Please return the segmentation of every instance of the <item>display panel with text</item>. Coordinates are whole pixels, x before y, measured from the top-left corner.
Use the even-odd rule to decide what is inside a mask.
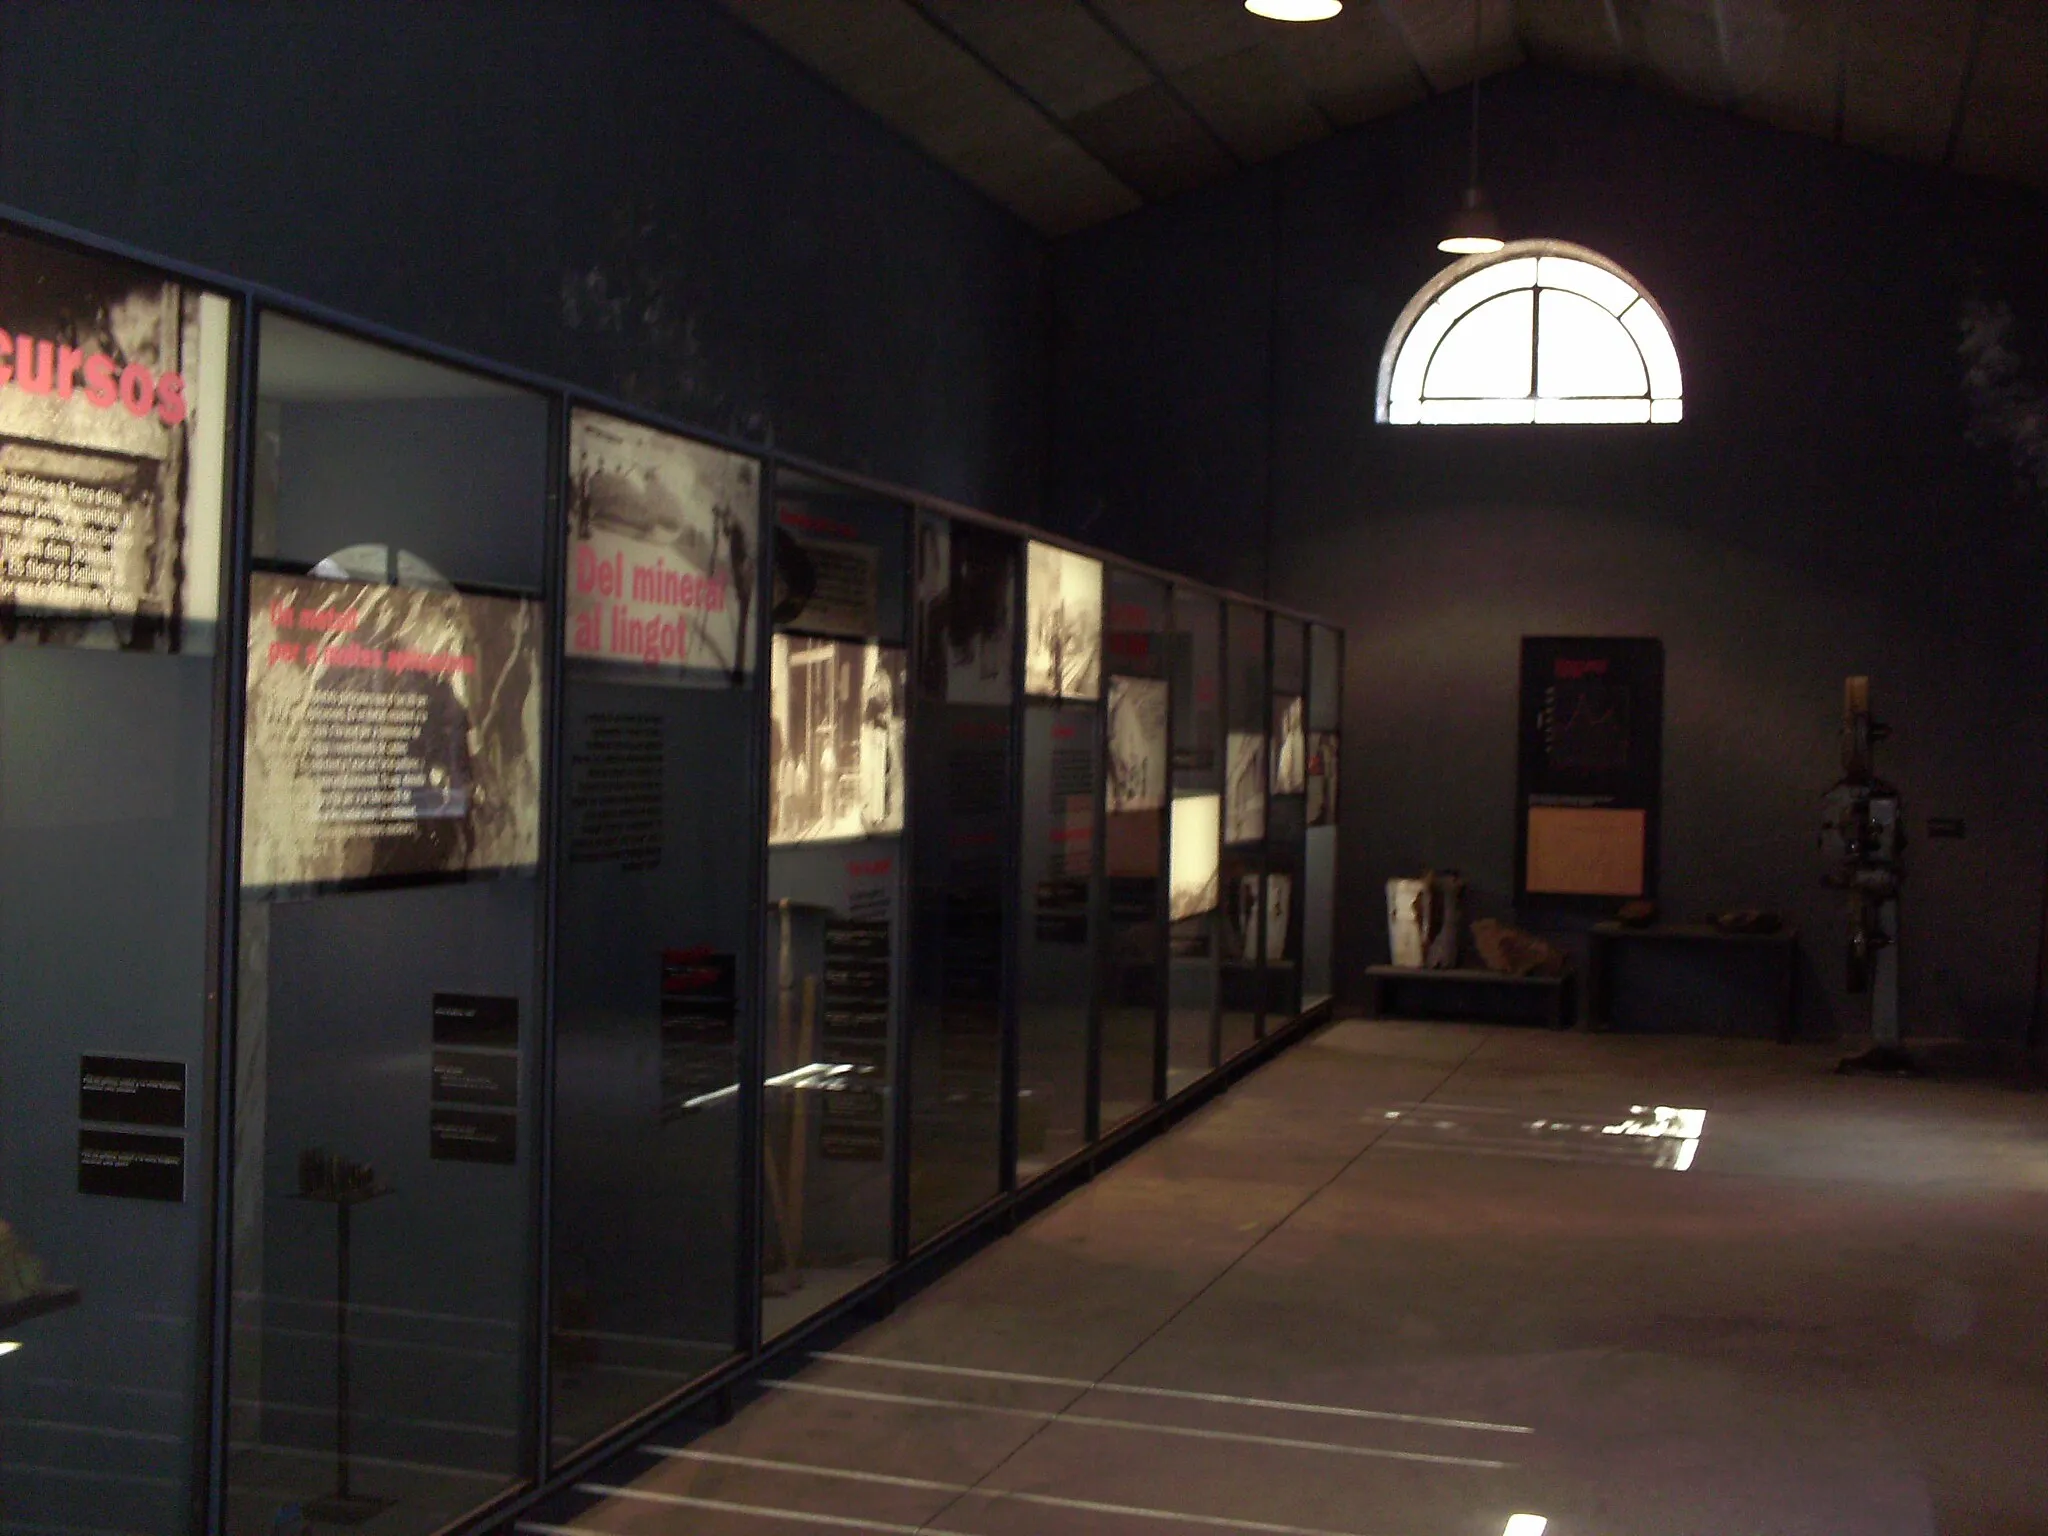
[[[541,607],[530,600],[259,573],[251,577],[242,884],[255,889],[330,887],[532,867],[537,862],[540,806]]]
[[[751,531],[758,524],[760,471],[755,460],[601,413],[580,409],[571,413],[567,575],[568,595],[566,654],[666,673],[743,679],[752,667],[750,610],[755,570]]]
[[[216,614],[233,316],[230,301],[128,263],[0,232],[0,639],[149,651],[207,648]]]

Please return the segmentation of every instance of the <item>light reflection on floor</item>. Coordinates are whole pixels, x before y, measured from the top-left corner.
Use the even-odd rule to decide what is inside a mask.
[[[1706,1109],[1634,1104],[1618,1119],[1603,1111],[1530,1118],[1524,1110],[1489,1106],[1419,1103],[1378,1112],[1390,1129],[1377,1145],[1388,1150],[1451,1151],[1482,1155],[1530,1157],[1549,1161],[1616,1163],[1679,1172],[1691,1170],[1705,1132]]]

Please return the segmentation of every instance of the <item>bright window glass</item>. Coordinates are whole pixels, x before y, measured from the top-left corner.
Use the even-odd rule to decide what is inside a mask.
[[[1663,314],[1632,278],[1597,253],[1557,242],[1528,241],[1451,266],[1415,297],[1395,328],[1382,361],[1379,418],[1394,424],[1670,423],[1683,416],[1681,370]]]

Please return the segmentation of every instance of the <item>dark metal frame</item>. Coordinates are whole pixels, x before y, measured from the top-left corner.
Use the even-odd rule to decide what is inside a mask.
[[[933,514],[1002,532],[1020,541],[1013,582],[1014,644],[1008,768],[1013,801],[1022,784],[1028,542],[1050,543],[1102,561],[1105,599],[1112,567],[1163,583],[1162,634],[1175,633],[1175,604],[1193,594],[1217,603],[1219,750],[1227,756],[1229,610],[1233,603],[1339,630],[1322,620],[888,482],[778,450],[771,433],[755,440],[690,423],[569,383],[427,341],[337,310],[0,205],[0,229],[127,261],[228,299],[233,319],[219,609],[213,681],[214,735],[203,1105],[195,1137],[212,1163],[196,1311],[200,1319],[191,1527],[218,1531],[225,1517],[232,1317],[234,1126],[248,578],[261,320],[272,313],[535,394],[549,411],[542,588],[515,594],[543,605],[549,649],[543,660],[545,770],[537,889],[536,1018],[528,1083],[537,1123],[529,1140],[532,1240],[521,1468],[510,1486],[442,1529],[442,1536],[491,1531],[582,1477],[657,1426],[691,1413],[727,1417],[743,1384],[854,1320],[870,1317],[1162,1131],[1324,1020],[1328,1005],[1267,1031],[1230,1061],[1221,1059],[1221,909],[1211,913],[1210,1069],[1175,1095],[1167,1095],[1171,997],[1167,884],[1161,883],[1152,1105],[1099,1136],[1100,988],[1091,1003],[1086,1146],[1019,1187],[1016,1164],[1019,1045],[1015,944],[1022,919],[1020,817],[1005,819],[999,1193],[913,1248],[909,1239],[910,1110],[908,977],[911,935],[898,976],[898,1035],[891,1045],[891,1242],[887,1269],[771,1342],[761,1339],[761,1148],[766,946],[756,932],[738,1032],[736,1335],[731,1358],[558,1459],[552,1454],[551,1289],[555,1067],[556,871],[565,825],[563,520],[571,412],[591,409],[753,459],[760,465],[761,510],[754,576],[750,825],[766,828],[773,538],[777,478],[790,470],[901,503],[915,533],[916,518]],[[1098,772],[1092,913],[1098,952],[1106,915],[1104,789]],[[915,691],[906,702],[906,824],[898,877],[908,911]],[[746,878],[757,912],[768,884],[765,830]],[[1106,661],[1095,707],[1098,757],[1106,753]],[[1160,833],[1170,848],[1173,716],[1170,692],[1168,786]],[[905,643],[914,660],[919,614],[909,592]]]

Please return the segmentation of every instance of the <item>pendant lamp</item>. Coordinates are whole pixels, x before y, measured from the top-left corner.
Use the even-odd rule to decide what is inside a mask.
[[[1479,109],[1482,0],[1474,0],[1472,60],[1472,101],[1470,131],[1468,183],[1459,209],[1454,213],[1437,247],[1441,252],[1458,255],[1488,254],[1502,249],[1504,242],[1497,217],[1486,201],[1479,184]]]

